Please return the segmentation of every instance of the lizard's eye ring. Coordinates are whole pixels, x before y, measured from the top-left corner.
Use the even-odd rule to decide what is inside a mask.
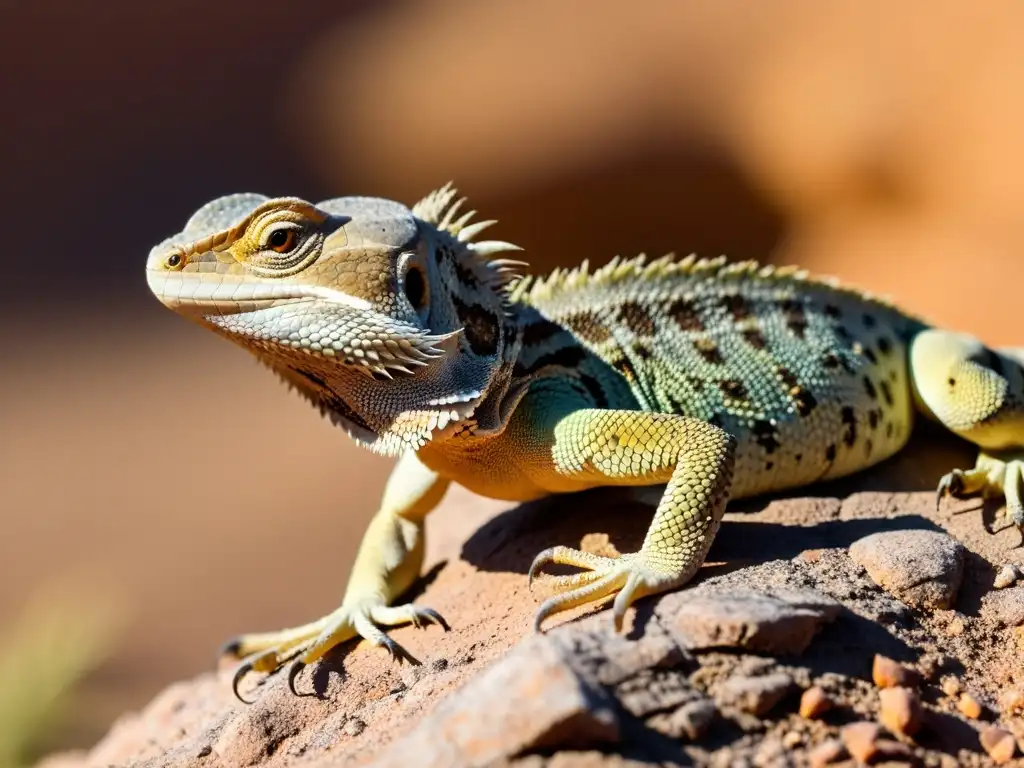
[[[182,262],[181,254],[177,253],[171,253],[166,259],[166,263],[167,267],[174,269],[180,266]]]
[[[278,229],[271,234],[268,240],[268,244],[271,249],[277,253],[284,254],[293,250],[297,241],[297,237],[294,229]]]

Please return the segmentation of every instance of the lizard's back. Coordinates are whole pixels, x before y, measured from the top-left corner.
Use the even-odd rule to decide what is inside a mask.
[[[625,378],[636,403],[610,402],[609,407],[634,407],[695,417],[721,426],[739,439],[733,497],[792,487],[853,472],[893,455],[908,440],[913,416],[906,352],[908,340],[925,324],[866,294],[806,278],[801,272],[746,263],[728,265],[721,259],[696,261],[692,258],[676,261],[670,259],[617,261],[591,274],[584,268],[525,283],[514,293],[514,299],[568,330],[582,346],[605,363],[603,376]],[[606,381],[609,394],[624,389]]]

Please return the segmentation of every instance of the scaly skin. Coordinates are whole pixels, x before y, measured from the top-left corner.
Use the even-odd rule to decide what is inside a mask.
[[[505,242],[474,240],[491,222],[471,223],[448,186],[410,208],[376,198],[339,198],[314,205],[300,199],[237,195],[217,199],[196,212],[183,231],[153,248],[146,266],[150,288],[167,306],[247,348],[360,443],[375,451],[400,457],[358,553],[342,605],[330,615],[299,628],[239,637],[228,648],[242,659],[234,685],[249,671],[272,672],[290,661],[289,680],[339,642],[360,636],[402,658],[412,658],[383,631],[398,624],[444,621],[428,607],[392,604],[419,575],[423,554],[423,520],[453,481],[487,496],[518,501],[605,485],[667,485],[640,551],[613,559],[558,546],[537,555],[529,576],[548,563],[571,564],[583,571],[555,579],[556,595],[539,606],[535,626],[554,613],[614,595],[613,616],[617,628],[633,600],[685,584],[702,564],[729,499],[790,488],[855,472],[887,458],[904,446],[919,412],[981,447],[976,468],[952,471],[939,481],[939,494],[1005,494],[1008,516],[1023,529],[1024,372],[1020,350],[993,351],[967,335],[938,330],[879,299],[797,271],[722,260],[617,260],[592,274],[585,265],[538,280],[518,276],[524,263],[491,257],[517,248]]]

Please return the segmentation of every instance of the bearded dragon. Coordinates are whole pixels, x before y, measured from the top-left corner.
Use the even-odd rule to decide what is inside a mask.
[[[525,263],[502,256],[520,249],[508,242],[478,239],[494,221],[476,221],[450,184],[412,206],[371,197],[343,197],[314,204],[298,198],[236,193],[205,204],[178,233],[151,249],[147,263],[148,286],[165,306],[246,348],[364,447],[399,459],[362,541],[341,607],[316,621],[283,631],[239,636],[227,647],[240,661],[233,689],[249,671],[272,672],[288,664],[291,689],[300,670],[339,643],[359,636],[403,659],[412,659],[384,630],[405,623],[444,622],[434,610],[414,604],[393,604],[421,573],[424,520],[454,481],[483,496],[519,501],[606,485],[667,485],[639,551],[609,558],[559,545],[538,554],[529,570],[530,579],[548,563],[578,566],[580,572],[553,578],[554,595],[539,605],[534,628],[554,613],[614,596],[612,615],[617,629],[634,600],[681,586],[693,577],[707,554],[729,499],[802,486],[865,469],[903,448],[919,413],[980,447],[975,468],[952,470],[938,481],[938,496],[986,493],[1005,496],[1007,516],[1024,529],[1021,489],[1024,462],[1024,355],[1018,350],[992,350],[970,335],[941,330],[879,298],[799,270],[714,258],[617,259],[593,272],[586,264],[539,278],[524,276]]]

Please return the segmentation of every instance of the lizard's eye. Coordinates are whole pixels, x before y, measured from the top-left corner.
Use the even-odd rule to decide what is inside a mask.
[[[181,254],[177,253],[171,253],[166,259],[165,263],[167,267],[171,269],[175,269],[179,267],[182,263],[182,258]]]
[[[404,288],[406,296],[410,303],[417,311],[422,308],[426,293],[426,285],[422,271],[417,266],[411,266],[406,274]]]
[[[287,253],[294,249],[297,241],[296,232],[292,229],[278,229],[271,234],[268,240],[269,247],[274,251],[282,254]]]

